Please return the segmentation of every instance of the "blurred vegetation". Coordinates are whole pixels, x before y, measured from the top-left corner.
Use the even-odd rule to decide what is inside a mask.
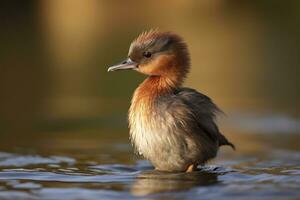
[[[219,106],[227,112],[283,112],[298,116],[300,112],[299,104],[300,96],[299,89],[300,81],[298,77],[300,73],[300,1],[255,0],[251,1],[206,0],[200,1],[195,0],[187,1],[140,1],[56,0],[46,0],[42,1],[2,1],[0,8],[0,96],[0,135],[7,134],[11,136],[23,135],[27,132],[43,130],[60,130],[65,128],[114,127],[126,129],[126,114],[133,91],[145,77],[134,72],[106,73],[107,67],[122,60],[126,55],[131,40],[144,30],[157,27],[163,30],[171,30],[185,37],[190,49],[192,58],[192,71],[187,80],[186,85],[197,89],[211,96]]]

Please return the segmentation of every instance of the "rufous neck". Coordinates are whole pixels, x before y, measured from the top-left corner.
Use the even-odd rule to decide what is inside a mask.
[[[145,107],[149,108],[152,106],[156,99],[160,97],[165,95],[174,93],[174,91],[176,91],[179,86],[179,85],[175,83],[171,80],[162,76],[150,76],[142,82],[136,90],[133,97],[132,102],[132,107],[141,106],[139,107],[147,106]]]
[[[169,78],[162,76],[149,76],[148,78],[144,80],[144,81],[140,86],[139,88],[146,94],[152,95],[153,96],[157,96],[162,95],[167,93],[171,93],[179,87],[180,85],[179,83]]]

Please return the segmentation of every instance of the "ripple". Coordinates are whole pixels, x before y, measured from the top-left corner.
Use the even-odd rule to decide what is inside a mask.
[[[0,181],[17,180],[24,180],[45,181],[70,182],[78,183],[93,182],[97,183],[118,182],[125,182],[132,181],[135,177],[135,173],[123,173],[120,175],[112,174],[114,175],[92,175],[88,174],[72,173],[68,174],[49,172],[30,171],[24,170],[21,171],[17,170],[6,170],[8,171],[4,171],[0,172]]]
[[[0,155],[0,167],[7,167],[11,166],[16,167],[22,167],[30,165],[47,164],[55,164],[64,163],[73,164],[75,163],[75,159],[67,157],[59,156],[44,157],[37,155],[21,155],[6,153],[1,152]]]

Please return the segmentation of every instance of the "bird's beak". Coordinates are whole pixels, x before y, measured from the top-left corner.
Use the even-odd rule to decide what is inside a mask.
[[[133,61],[129,58],[128,58],[119,64],[112,66],[108,68],[108,72],[110,72],[120,70],[133,69],[137,69],[138,65],[139,64]]]

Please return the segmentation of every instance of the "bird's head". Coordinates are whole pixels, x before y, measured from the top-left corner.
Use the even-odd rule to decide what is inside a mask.
[[[108,71],[114,71],[119,70],[132,69],[144,74],[151,76],[161,76],[181,83],[184,78],[189,70],[190,63],[190,59],[188,51],[187,46],[181,37],[174,33],[170,32],[162,32],[155,30],[151,30],[141,34],[131,43],[127,59],[119,64],[109,67]]]

